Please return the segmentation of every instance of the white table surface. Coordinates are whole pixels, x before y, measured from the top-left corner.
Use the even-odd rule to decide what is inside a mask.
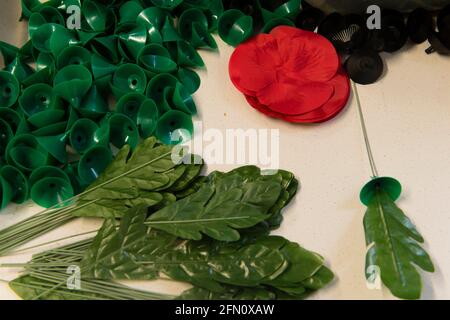
[[[214,128],[224,131],[229,128],[257,128],[280,129],[280,166],[295,173],[301,181],[301,190],[286,211],[284,223],[277,233],[323,255],[338,278],[333,284],[314,295],[312,299],[393,299],[388,290],[368,290],[364,276],[365,241],[362,220],[365,208],[358,200],[360,188],[369,180],[370,172],[354,100],[350,101],[348,107],[336,118],[324,124],[310,126],[294,125],[268,118],[248,106],[243,97],[232,85],[228,77],[228,59],[233,50],[218,40],[220,53],[201,52],[208,69],[201,72],[202,85],[195,97],[205,129]],[[433,274],[423,274],[423,299],[450,299],[450,274],[450,214],[448,206],[450,191],[450,58],[437,55],[425,55],[425,45],[404,48],[403,52],[385,56],[388,71],[380,81],[373,85],[359,88],[374,153],[381,174],[393,176],[402,182],[405,190],[397,203],[416,224],[426,240],[425,247],[433,258],[437,271]],[[0,15],[0,39],[18,45],[26,40],[26,24],[17,22],[20,12],[18,0],[2,0]],[[40,243],[91,230],[100,226],[100,220],[80,219],[26,245]],[[5,227],[41,209],[29,203],[21,206],[12,205],[0,213],[0,228]],[[175,294],[188,286],[166,281],[151,283],[132,283],[137,286]],[[0,299],[17,299],[16,295],[6,285],[0,282]],[[19,269],[0,268],[0,279],[9,280],[17,276]],[[0,258],[0,263],[25,262],[31,257],[26,255]],[[215,169],[224,170],[233,169],[232,165],[216,165],[207,167],[209,172]]]

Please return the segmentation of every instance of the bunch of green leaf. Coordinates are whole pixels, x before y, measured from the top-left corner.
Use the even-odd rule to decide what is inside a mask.
[[[107,219],[80,263],[83,277],[106,280],[121,280],[125,279],[142,280],[158,279],[163,275],[174,280],[188,282],[197,287],[193,292],[208,292],[225,295],[234,292],[244,290],[274,294],[276,298],[303,298],[308,294],[323,287],[333,279],[333,274],[324,264],[323,258],[281,237],[268,236],[263,232],[244,232],[239,241],[226,242],[205,238],[199,241],[182,239],[173,235],[146,227],[144,223],[147,215],[145,207],[136,207],[128,212],[118,225],[115,219]]]
[[[267,224],[273,228],[278,227],[282,220],[281,210],[291,201],[298,188],[298,182],[292,173],[280,170],[276,172],[263,172],[256,166],[247,166],[239,168],[227,173],[213,172],[207,179],[195,184],[195,189],[190,188],[190,194],[185,194],[184,198],[174,203],[169,205],[153,214],[147,220],[147,224],[155,228],[186,239],[200,240],[203,233],[216,240],[227,241],[234,241],[239,239],[239,229],[249,228],[261,223]]]
[[[424,242],[424,240],[411,221],[402,211],[382,188],[377,188],[368,205],[367,211],[364,217],[364,223],[366,242],[368,249],[366,257],[366,276],[369,281],[373,281],[375,276],[381,276],[381,280],[390,290],[396,296],[403,299],[416,299],[420,298],[422,287],[421,277],[416,266],[428,272],[434,272],[434,267],[429,255],[419,244]],[[376,273],[378,268],[379,274]]]
[[[119,218],[132,207],[138,205],[145,205],[153,212],[177,200],[175,193],[183,192],[200,173],[203,166],[202,160],[195,156],[186,156],[182,159],[191,161],[173,162],[174,151],[173,146],[158,143],[155,137],[150,137],[137,146],[132,154],[127,144],[120,150],[115,159],[91,186],[85,191],[76,197],[67,200],[32,217],[0,231],[0,256],[70,221],[76,217],[114,217]]]

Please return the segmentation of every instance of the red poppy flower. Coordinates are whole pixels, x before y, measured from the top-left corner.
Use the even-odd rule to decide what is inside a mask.
[[[293,122],[322,122],[334,117],[346,105],[350,92],[348,76],[339,68],[339,58],[332,44],[325,38],[315,33],[285,26],[281,26],[272,30],[271,34],[260,34],[237,47],[230,60],[229,68],[231,80],[238,89],[245,94],[249,103],[258,110],[270,116]]]

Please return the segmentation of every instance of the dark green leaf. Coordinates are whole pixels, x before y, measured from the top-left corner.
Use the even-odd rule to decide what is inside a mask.
[[[368,250],[366,258],[366,270],[370,271],[371,267],[378,267],[381,273],[381,279],[394,295],[400,298],[407,299],[416,299],[420,298],[422,286],[420,275],[416,268],[416,265],[426,271],[433,272],[434,267],[429,256],[418,244],[424,240],[407,216],[399,209],[391,198],[382,189],[378,189],[375,193],[368,206],[364,219],[364,224],[366,239]],[[370,273],[365,275],[369,277]]]

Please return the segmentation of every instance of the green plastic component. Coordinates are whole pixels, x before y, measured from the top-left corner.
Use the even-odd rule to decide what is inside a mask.
[[[187,10],[183,12],[179,18],[178,25],[178,30],[181,36],[187,41],[195,48],[206,48],[217,49],[217,44],[214,39],[211,35],[209,31],[209,27],[208,20],[204,13],[198,9],[193,8]]]
[[[370,202],[374,194],[378,188],[383,189],[390,197],[395,202],[400,196],[402,191],[402,187],[399,181],[391,177],[378,177],[373,179],[364,186],[360,193],[360,199],[363,204],[367,206]]]
[[[65,200],[72,198],[74,196],[74,192],[70,180],[63,179],[59,178],[49,177],[38,181],[31,187],[30,196],[33,201],[37,204],[45,208],[49,208]]]
[[[10,149],[8,154],[11,159],[11,164],[23,172],[30,172],[37,168],[47,164],[47,155],[37,150],[27,146],[17,146]]]
[[[127,143],[133,150],[139,142],[139,131],[134,121],[125,115],[119,113],[115,113],[109,118],[110,134],[110,142],[116,147],[120,149]]]
[[[123,57],[128,59],[130,61],[135,61],[137,58],[140,51],[145,47],[147,40],[147,31],[145,26],[134,23],[128,23],[120,26],[116,30],[116,34],[119,40],[118,45],[119,51]]]
[[[236,46],[241,43],[248,39],[253,33],[253,17],[245,15],[240,11],[235,9],[232,9],[225,12],[220,18],[218,22],[218,31],[219,35],[223,41],[232,46]]]
[[[69,35],[73,35],[71,32],[60,25],[52,23],[45,23],[36,28],[31,35],[31,40],[34,47],[41,52],[48,53],[52,53],[52,49],[56,51],[66,47],[68,45],[67,41],[75,40]]]
[[[24,119],[22,114],[19,114],[16,110],[9,108],[0,108],[0,119],[3,120],[9,125],[12,130],[14,134],[16,133],[20,124]]]
[[[94,79],[99,79],[109,75],[111,75],[116,71],[117,67],[116,65],[109,62],[108,60],[101,56],[97,54],[93,54],[91,58],[91,63]]]
[[[89,90],[92,84],[92,76],[90,72],[86,67],[79,65],[70,65],[60,70],[56,75],[54,81],[54,92],[75,107],[79,107],[83,97]]]
[[[6,148],[11,139],[13,138],[14,134],[12,129],[8,122],[2,119],[0,119],[0,154],[3,155],[6,150]]]
[[[139,109],[144,101],[148,98],[142,94],[136,93],[130,93],[125,95],[120,98],[116,105],[116,111],[127,116],[131,119],[136,122],[139,110]]]
[[[103,32],[115,25],[116,21],[115,15],[109,8],[98,1],[84,0],[82,4],[82,14],[86,23],[85,27],[90,29],[90,31],[99,32]]]
[[[46,110],[51,109],[55,107],[57,103],[57,98],[51,86],[43,83],[32,85],[25,89],[19,99],[19,105],[24,114],[29,117]]]
[[[29,65],[25,63],[18,57],[12,61],[7,67],[6,65],[5,71],[7,71],[14,75],[19,82],[23,81],[34,73],[34,71]]]
[[[183,0],[151,0],[152,3],[157,7],[168,10],[173,10],[183,2]]]
[[[177,61],[179,66],[188,67],[204,67],[204,62],[200,55],[199,55],[197,51],[192,45],[185,41],[178,41],[177,44],[176,51],[177,57]]]
[[[177,30],[171,17],[167,16],[163,25],[160,32],[162,37],[162,42],[167,42],[178,41],[182,39]]]
[[[183,84],[190,94],[194,94],[199,88],[201,83],[201,80],[199,76],[195,71],[185,68],[179,68],[177,75],[178,80]]]
[[[150,99],[146,99],[141,105],[138,112],[137,116],[137,120],[136,120],[141,137],[145,139],[151,136],[154,132],[156,128],[159,115],[158,107],[156,105],[154,101]]]
[[[88,93],[84,96],[82,101],[80,105],[77,109],[82,116],[92,119],[97,119],[105,115],[109,111],[109,107],[107,102],[103,94],[99,90],[97,85],[93,85],[90,89]]]
[[[176,77],[170,74],[166,73],[162,73],[152,78],[149,83],[147,89],[146,93],[148,97],[152,99],[158,104],[164,100],[164,95],[165,89],[170,88],[175,88],[179,81]]]
[[[287,18],[294,19],[301,10],[301,0],[293,0],[287,1],[282,4],[276,8],[272,10],[265,5],[267,1],[258,0],[257,2],[262,14],[263,19],[266,24],[271,20],[277,18]]]
[[[179,82],[178,82],[173,92],[173,104],[175,108],[179,110],[192,115],[196,115],[197,111],[195,103],[191,95],[187,89]]]
[[[28,24],[28,31],[30,38],[34,32],[42,25],[48,23],[53,23],[61,25],[64,25],[64,18],[60,12],[56,8],[50,7],[44,7],[38,12],[32,13],[29,19]]]
[[[143,11],[143,8],[139,2],[133,1],[127,1],[120,7],[119,11],[119,15],[120,19],[119,24],[127,23],[130,22],[134,22],[136,21],[136,17]]]
[[[1,194],[0,201],[0,208],[3,209],[9,204],[14,196],[14,193],[12,188],[8,181],[1,176],[0,177],[0,190]]]
[[[31,124],[37,128],[41,128],[63,120],[63,116],[64,117],[66,112],[64,110],[60,109],[51,109],[49,110],[45,110],[34,114],[27,119]]]
[[[209,32],[213,32],[217,29],[218,25],[218,21],[221,16],[224,12],[224,8],[222,0],[211,0],[209,5],[207,9],[204,12],[208,20],[209,26]]]
[[[151,73],[170,73],[178,69],[178,65],[171,58],[169,51],[161,45],[157,44],[151,44],[144,47],[139,53],[137,58],[139,65]]]
[[[28,199],[28,195],[29,191],[28,182],[26,177],[21,171],[14,167],[10,165],[4,165],[0,170],[0,177],[8,183],[11,188],[12,193],[12,197],[10,201],[20,204],[24,203]],[[2,199],[2,205],[7,204]],[[8,195],[5,200],[6,200],[10,197]],[[2,185],[2,190],[5,190]],[[7,191],[8,187],[6,186]]]
[[[81,158],[78,164],[78,172],[80,179],[81,183],[85,184],[89,184],[96,180],[98,177],[106,168],[112,160],[112,154],[110,148],[103,146],[95,146],[85,152]]]
[[[0,71],[0,108],[5,107],[9,107],[13,106],[16,102],[19,96],[20,90],[20,86],[18,81],[15,76],[14,76],[8,72],[4,71]]]
[[[81,65],[86,67],[90,67],[91,57],[90,52],[86,49],[80,46],[69,46],[61,51],[56,60],[57,68],[60,69],[70,65]]]
[[[88,32],[78,29],[77,32],[78,37],[81,43],[81,45],[85,46],[89,43],[95,38],[102,33],[100,32]]]
[[[147,78],[145,73],[142,68],[135,64],[123,64],[116,70],[113,76],[111,87],[116,99],[118,99],[125,94],[130,92],[143,93],[145,92],[147,82]]]
[[[294,27],[295,25],[295,23],[291,20],[287,18],[281,17],[276,17],[269,21],[265,24],[261,31],[263,33],[268,33],[278,26],[289,26]]]
[[[90,47],[93,52],[101,56],[106,59],[106,60],[116,64],[120,62],[120,58],[117,45],[117,39],[115,35],[100,37],[93,38],[90,42]]]
[[[67,127],[67,121],[59,121],[61,122],[54,123],[37,129],[30,133],[37,137],[51,136],[58,135],[64,132]]]
[[[92,147],[96,145],[107,145],[109,141],[109,130],[105,130],[100,128],[94,121],[87,119],[78,119],[73,125],[70,132],[69,137],[70,144],[77,153],[82,154]]]
[[[193,125],[192,118],[185,113],[177,110],[171,110],[162,115],[158,121],[157,126],[155,132],[156,137],[161,141],[166,144],[176,144],[188,141],[191,139],[193,132]]]
[[[67,134],[66,133],[53,136],[37,136],[36,139],[40,146],[59,162],[64,164],[68,162],[68,157],[66,149]]]
[[[36,84],[42,83],[47,84],[51,84],[53,80],[54,76],[55,69],[53,68],[47,68],[40,70],[32,74],[23,80],[22,79],[22,83],[23,87],[27,87]]]
[[[150,34],[151,31],[152,33],[152,29],[156,29],[158,31],[162,28],[167,15],[168,15],[168,12],[160,8],[156,7],[149,7],[140,12],[136,19],[136,22],[146,27]]]
[[[36,169],[31,173],[29,178],[28,181],[30,187],[33,187],[34,184],[43,179],[48,178],[58,178],[66,180],[70,180],[69,179],[66,173],[61,169],[57,167],[53,166],[43,166],[41,167]]]
[[[36,70],[39,71],[47,68],[54,69],[56,68],[56,65],[55,60],[51,54],[41,52],[36,59]]]
[[[5,65],[8,65],[16,58],[19,51],[20,50],[16,47],[12,45],[2,41],[0,41],[0,54],[2,55],[3,59]]]
[[[76,162],[74,163],[69,164],[64,168],[64,172],[66,173],[70,180],[73,189],[75,194],[79,194],[84,191],[84,190],[88,185],[80,180],[78,172],[78,163]]]

